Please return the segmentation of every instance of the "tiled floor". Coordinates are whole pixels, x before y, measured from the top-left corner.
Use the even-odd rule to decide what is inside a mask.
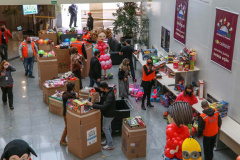
[[[58,144],[64,127],[64,122],[62,117],[53,114],[49,112],[47,106],[42,99],[42,91],[40,90],[38,85],[37,64],[34,65],[34,73],[35,79],[30,79],[25,77],[22,63],[19,59],[9,62],[18,69],[13,75],[15,81],[14,86],[14,102],[15,110],[11,112],[7,106],[3,106],[2,102],[0,102],[0,152],[1,154],[6,144],[11,140],[18,138],[22,139],[28,142],[39,156],[31,158],[34,160],[77,160],[80,159],[68,152],[67,147],[63,147]],[[131,112],[132,117],[133,116],[141,115],[147,124],[147,158],[140,158],[140,160],[161,160],[164,148],[166,142],[165,129],[167,125],[162,116],[166,108],[156,102],[154,108],[147,108],[147,112],[140,109],[140,102],[136,102],[130,98],[131,101],[134,108]],[[115,150],[111,151],[102,151],[86,159],[88,160],[123,160],[127,159],[121,150],[121,135],[114,135]],[[223,151],[214,152],[215,160],[232,160],[236,158],[236,154],[230,150],[225,150]],[[110,84],[117,84],[117,70],[118,66],[114,66],[109,72],[114,73],[114,79],[106,81]],[[88,86],[88,77],[82,81],[84,86]],[[141,68],[138,64],[138,70],[136,72],[137,77],[142,74],[139,68]],[[199,144],[202,144],[201,139]]]

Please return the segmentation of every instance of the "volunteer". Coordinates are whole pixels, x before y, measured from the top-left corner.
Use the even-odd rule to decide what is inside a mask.
[[[114,118],[116,110],[115,105],[115,96],[114,91],[112,87],[108,87],[108,85],[106,82],[102,82],[99,87],[101,91],[101,92],[105,92],[105,96],[106,96],[104,101],[103,104],[87,102],[87,105],[91,106],[95,109],[101,109],[101,114],[102,112],[103,118],[102,129],[105,135],[106,139],[106,141],[102,142],[103,148],[105,150],[113,150],[114,148],[112,136],[111,123]]]
[[[198,101],[196,97],[193,93],[194,93],[193,86],[191,84],[187,84],[189,85],[185,86],[184,91],[177,96],[176,101],[182,101],[187,102],[191,105],[189,106],[192,106],[197,103],[198,103]]]
[[[89,44],[96,43],[96,41],[91,40],[90,33],[87,27],[84,27],[83,29],[83,33],[82,40],[85,44]]]
[[[4,60],[8,60],[8,47],[9,37],[12,37],[12,35],[9,30],[9,29],[6,28],[4,24],[3,23],[0,27],[1,28],[0,35],[0,54],[2,58],[2,62]],[[4,54],[3,52],[4,50]]]
[[[71,43],[71,47],[77,47],[78,51],[78,53],[82,55],[86,60],[87,58],[87,54],[85,48],[85,46],[83,42],[81,42],[81,36],[79,35],[77,35],[77,40]]]

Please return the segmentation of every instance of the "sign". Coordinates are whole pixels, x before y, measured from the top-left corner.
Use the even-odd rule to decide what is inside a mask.
[[[188,0],[176,0],[175,18],[174,31],[174,39],[185,45],[186,41],[186,24],[187,18],[188,4]]]
[[[97,131],[96,127],[87,131],[87,146],[89,146],[97,142]]]
[[[51,4],[57,4],[57,1],[51,1]]]
[[[23,15],[37,14],[38,14],[38,5],[25,5],[21,6],[23,7]]]
[[[170,31],[164,27],[162,25],[161,36],[161,47],[167,52],[169,52],[170,42]]]
[[[211,59],[214,62],[218,64],[224,68],[230,71],[231,71],[232,67],[232,62],[234,49],[236,30],[237,28],[238,14],[217,8],[216,13],[215,27],[213,43]]]

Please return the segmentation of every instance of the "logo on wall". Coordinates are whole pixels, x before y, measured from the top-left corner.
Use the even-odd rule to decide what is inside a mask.
[[[225,18],[224,19],[220,19],[218,23],[217,24],[217,33],[218,33],[229,38],[231,38],[231,34],[233,30],[232,26],[231,28],[231,23],[226,21],[228,20]]]
[[[177,10],[178,12],[177,16],[181,18],[185,19],[186,9],[188,7],[184,6],[186,5],[182,3],[178,6]]]

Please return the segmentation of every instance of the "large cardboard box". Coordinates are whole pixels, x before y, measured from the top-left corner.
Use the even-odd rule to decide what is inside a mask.
[[[50,51],[53,49],[53,45],[51,44],[39,44],[38,46],[39,50]]]
[[[39,39],[45,39],[43,40],[47,39],[52,40],[54,43],[54,45],[57,45],[57,33],[43,34],[42,34],[39,32],[38,31]]]
[[[87,55],[87,60],[84,59],[83,62],[84,66],[82,74],[81,73],[82,78],[88,77],[90,66],[90,61],[93,56],[92,48],[92,44],[85,44],[85,48]]]
[[[146,157],[146,139],[147,133],[146,126],[143,126],[135,128],[131,128],[126,124],[125,123],[126,119],[123,120],[122,131],[122,150],[128,159],[140,158],[141,157]]]
[[[100,110],[92,110],[84,114],[80,114],[71,110],[71,109],[67,108],[67,129],[68,147],[68,151],[72,153],[81,159],[83,159],[101,151],[101,114]]]
[[[71,63],[70,58],[69,49],[60,49],[54,48],[54,51],[57,56],[58,74],[59,73],[64,73],[70,71],[70,63],[71,65],[70,61]]]
[[[63,101],[50,97],[49,98],[49,112],[50,112],[57,115],[62,116],[63,116]]]
[[[67,89],[65,85],[64,86],[56,87],[48,88],[44,86],[42,87],[43,89],[43,101],[47,104],[49,104],[49,96],[53,95],[57,89],[58,92],[59,91],[66,91]]]
[[[80,89],[80,83],[78,78],[75,79],[77,80],[71,81],[69,80],[67,81],[68,83],[71,82],[75,84],[75,92],[77,92],[78,93]]]
[[[43,83],[47,80],[55,79],[58,78],[58,74],[57,61],[57,57],[37,57],[38,59],[38,71],[39,85],[42,90],[42,87]]]

